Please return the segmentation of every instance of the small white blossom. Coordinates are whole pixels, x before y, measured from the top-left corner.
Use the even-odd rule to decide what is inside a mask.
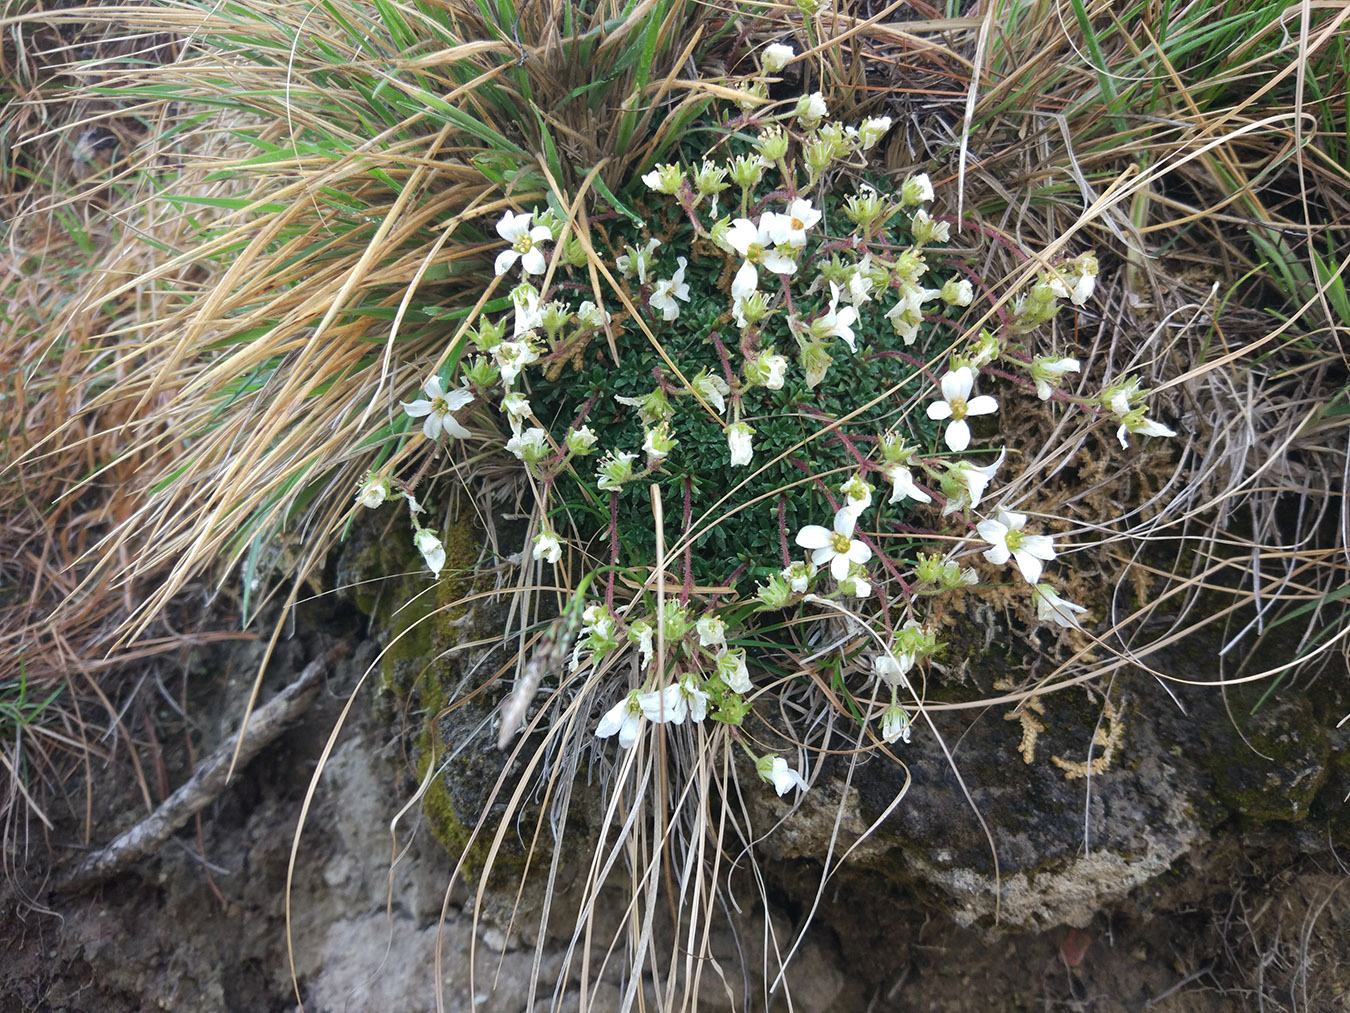
[[[785,213],[766,213],[761,220],[761,227],[767,227],[771,239],[776,244],[799,248],[805,246],[807,239],[806,230],[820,222],[823,213],[813,207],[810,200],[805,198],[796,198],[789,203]]]
[[[437,577],[445,564],[446,554],[441,540],[430,530],[423,528],[418,528],[414,537],[415,546],[422,555],[429,570]]]
[[[842,310],[836,309],[841,289],[831,281],[830,286],[832,295],[827,312],[809,324],[812,336],[821,341],[837,337],[845,341],[851,352],[856,353],[855,334],[851,326],[857,321],[857,310],[852,306],[846,306]]]
[[[1064,358],[1040,357],[1033,361],[1030,368],[1039,399],[1045,401],[1050,399],[1055,388],[1065,373],[1080,371],[1080,361],[1074,358]]]
[[[788,583],[791,590],[796,593],[803,593],[807,591],[810,579],[816,572],[816,567],[812,564],[808,564],[798,560],[781,571],[781,575]]]
[[[734,300],[748,299],[757,290],[758,278],[757,264],[779,274],[793,274],[798,266],[793,259],[769,248],[773,241],[773,235],[776,228],[776,216],[762,215],[759,226],[745,218],[734,219],[727,233],[727,240],[735,251],[745,259],[733,279],[731,293]]]
[[[912,656],[905,656],[907,663],[903,666],[897,658],[888,653],[876,657],[873,661],[873,672],[877,679],[886,684],[893,687],[908,687],[907,671],[913,666],[914,660]]]
[[[1034,585],[1033,596],[1036,601],[1038,619],[1042,621],[1051,621],[1065,628],[1082,629],[1076,615],[1088,612],[1086,608],[1071,602],[1059,596],[1050,584],[1042,582]]]
[[[451,413],[462,408],[474,400],[474,394],[461,388],[446,393],[438,376],[432,376],[425,383],[423,389],[428,399],[419,399],[409,403],[400,402],[406,414],[414,418],[424,418],[422,431],[426,438],[436,440],[442,431],[449,438],[465,438],[471,435],[454,417]]]
[[[775,755],[766,755],[757,761],[757,770],[762,779],[771,784],[780,797],[796,788],[807,789],[807,784],[802,775],[790,767],[782,757]]]
[[[680,310],[676,300],[689,301],[689,285],[684,281],[687,258],[682,256],[677,258],[678,269],[670,279],[657,281],[648,300],[651,307],[661,311],[664,320],[669,321],[675,320],[679,315]]]
[[[765,73],[775,74],[781,71],[796,55],[794,49],[789,45],[775,43],[766,47],[761,56],[761,64]]]
[[[674,682],[663,690],[638,694],[638,703],[643,715],[652,722],[682,725],[689,713],[689,705],[680,685]]]
[[[526,366],[539,360],[540,352],[529,339],[515,341],[502,341],[493,348],[492,354],[500,371],[502,384],[506,387],[510,387]]]
[[[688,719],[695,724],[702,721],[706,718],[709,695],[697,685],[696,679],[693,674],[685,674],[680,679],[677,686],[686,708]]]
[[[982,467],[978,467],[962,461],[954,462],[948,465],[948,472],[943,481],[944,492],[947,496],[947,502],[942,512],[943,517],[967,506],[972,507],[978,506],[989,484],[1006,456],[1005,448],[992,464]]]
[[[615,451],[611,451],[602,458],[598,468],[597,486],[600,491],[617,491],[632,478],[632,463],[636,457],[634,453]]]
[[[645,285],[647,274],[651,264],[653,251],[661,244],[659,239],[652,237],[642,248],[626,247],[626,253],[615,258],[615,264],[625,278],[636,275],[639,285]]]
[[[669,195],[675,194],[680,190],[683,180],[683,173],[679,166],[674,164],[659,165],[640,178],[651,189],[657,192]]]
[[[529,274],[543,274],[548,263],[537,244],[553,239],[551,232],[545,225],[530,226],[533,214],[529,212],[514,213],[507,211],[497,225],[496,230],[501,238],[511,244],[511,248],[500,253],[495,262],[495,274],[501,276],[519,259],[522,269]]]
[[[760,352],[757,357],[746,361],[746,377],[749,382],[761,385],[771,390],[778,390],[783,388],[788,360],[784,356],[771,352]]]
[[[724,414],[726,405],[725,401],[726,395],[730,393],[730,388],[726,381],[716,375],[706,372],[702,372],[693,379],[691,385],[695,391],[709,403],[718,414]]]
[[[953,277],[946,282],[940,291],[941,299],[950,305],[964,307],[972,304],[974,297],[973,283],[967,278]]]
[[[1161,423],[1146,417],[1147,409],[1141,407],[1125,414],[1117,431],[1117,437],[1122,446],[1128,448],[1127,433],[1150,436],[1176,437],[1175,431]]]
[[[700,646],[710,646],[715,647],[724,646],[726,642],[725,625],[721,619],[710,614],[699,619],[696,624],[696,629],[699,639]]]
[[[638,701],[638,694],[634,692],[627,695],[604,715],[598,724],[595,735],[599,738],[606,738],[618,733],[619,745],[623,748],[630,748],[636,741],[641,724],[643,713]]]
[[[795,112],[802,127],[807,130],[814,130],[828,114],[828,108],[821,91],[816,91],[808,95],[802,96],[798,101]]]
[[[602,329],[611,316],[590,300],[582,301],[575,314],[579,322],[588,327],[596,329]]]
[[[900,197],[901,204],[905,206],[913,206],[925,202],[931,202],[934,198],[934,190],[929,176],[925,173],[920,173],[907,178],[901,186]]]
[[[542,429],[535,426],[513,436],[506,444],[507,451],[526,463],[531,464],[539,460],[549,452],[546,432]]]
[[[356,498],[357,504],[368,509],[375,509],[384,502],[392,492],[391,482],[387,478],[371,474],[367,476],[359,488]]]
[[[848,510],[856,519],[871,506],[873,487],[863,479],[862,475],[854,475],[851,479],[840,485],[838,490],[844,499],[843,508]]]
[[[912,471],[906,466],[897,464],[887,467],[884,473],[892,484],[892,493],[888,502],[893,504],[909,498],[922,503],[931,503],[933,498],[914,483]]]
[[[1043,562],[1056,558],[1051,537],[1043,535],[1027,535],[1021,530],[1027,522],[1027,515],[1000,509],[995,519],[978,522],[976,528],[981,538],[993,546],[983,553],[985,559],[996,565],[1006,563],[1011,557],[1024,578],[1033,585],[1039,581],[1043,568]]]
[[[583,425],[568,432],[566,439],[568,450],[580,457],[589,454],[597,441],[597,435],[588,425]]]
[[[859,146],[863,150],[868,150],[873,147],[890,128],[893,120],[888,116],[881,117],[872,117],[865,119],[859,127],[857,133]]]
[[[871,558],[872,550],[860,541],[851,538],[857,519],[846,507],[836,511],[832,531],[818,525],[807,525],[798,532],[795,540],[797,545],[812,550],[811,563],[818,567],[828,564],[835,581],[843,580],[848,576],[850,563],[865,563]]]
[[[560,560],[562,552],[561,542],[557,534],[546,528],[540,531],[533,541],[532,557],[537,560],[542,559],[551,564],[555,564]]]
[[[930,403],[927,409],[928,419],[936,420],[951,419],[944,433],[944,441],[953,452],[963,452],[969,445],[971,436],[966,417],[990,414],[997,411],[997,400],[985,394],[971,398],[975,377],[973,368],[962,366],[945,374],[941,379],[940,386],[944,401]]]
[[[752,437],[755,430],[746,423],[738,422],[729,426],[727,430],[728,443],[730,454],[730,465],[735,466],[746,466],[752,462],[753,452]]]
[[[745,649],[725,649],[718,653],[716,664],[716,674],[727,686],[731,691],[742,694],[750,693],[753,688],[748,672]]]
[[[883,713],[882,722],[882,741],[888,744],[901,740],[908,744],[911,740],[911,720],[907,711],[897,704],[891,706]]]
[[[938,222],[925,210],[921,208],[915,211],[911,224],[911,230],[915,244],[919,246],[923,246],[937,242],[946,243],[950,238],[950,224],[944,221]]]

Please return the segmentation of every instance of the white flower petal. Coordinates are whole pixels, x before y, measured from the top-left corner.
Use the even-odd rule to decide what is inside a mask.
[[[944,435],[944,441],[952,452],[961,452],[968,448],[971,438],[971,433],[968,425],[963,419],[953,421],[948,425]]]
[[[797,545],[810,549],[820,549],[830,545],[832,535],[830,531],[822,526],[816,525],[807,525],[798,532],[795,540]]]
[[[991,414],[997,411],[998,406],[997,401],[994,397],[986,395],[981,395],[967,401],[967,415],[982,415]]]

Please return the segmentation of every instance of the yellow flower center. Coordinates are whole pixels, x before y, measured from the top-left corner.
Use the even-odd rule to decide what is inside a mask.
[[[432,413],[436,415],[443,415],[448,414],[450,410],[448,404],[444,398],[436,398],[432,400]]]
[[[533,241],[530,235],[526,233],[516,240],[512,248],[522,254],[528,253],[532,249]]]
[[[1010,551],[1016,551],[1023,546],[1024,537],[1021,531],[1011,530],[1007,532],[1004,540],[1007,547]]]
[[[836,554],[842,555],[846,555],[850,549],[851,539],[846,535],[835,533],[831,537],[831,547]]]
[[[792,216],[790,219],[791,228],[795,231],[800,231],[805,229],[805,223],[800,219]]]
[[[756,264],[762,263],[765,253],[763,245],[757,242],[753,242],[747,247],[746,257],[747,261]]]
[[[966,416],[968,409],[967,401],[963,398],[958,397],[949,402],[953,419],[958,420],[962,419]]]

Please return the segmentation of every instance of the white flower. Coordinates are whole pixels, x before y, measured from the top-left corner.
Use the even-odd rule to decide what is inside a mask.
[[[950,238],[950,224],[944,221],[940,222],[935,220],[928,212],[921,208],[915,211],[910,227],[915,245],[924,246],[936,242],[948,242]]]
[[[636,741],[643,715],[636,693],[630,693],[603,716],[596,729],[596,737],[607,738],[617,733],[619,737],[619,745],[623,748],[630,748]]]
[[[422,430],[426,438],[435,440],[441,432],[452,438],[465,438],[471,435],[450,413],[462,408],[474,400],[474,394],[461,388],[446,393],[438,376],[432,376],[425,383],[423,389],[428,398],[401,404],[406,414],[414,418],[425,417]]]
[[[892,492],[889,502],[893,504],[901,501],[906,498],[910,498],[922,503],[931,503],[932,499],[930,495],[918,487],[914,482],[911,469],[903,465],[896,464],[886,468],[884,473],[892,484]]]
[[[800,123],[804,129],[813,130],[828,114],[828,108],[821,92],[817,91],[807,96],[803,96],[799,99],[795,111]]]
[[[748,672],[745,649],[724,649],[717,655],[716,674],[727,686],[731,691],[742,694],[751,692],[753,688]]]
[[[730,393],[730,387],[723,379],[710,373],[702,372],[693,379],[691,385],[695,391],[707,401],[720,414],[725,414],[725,396]]]
[[[844,500],[843,508],[847,510],[857,519],[872,503],[872,486],[865,481],[862,476],[856,474],[850,479],[839,487],[839,491]]]
[[[912,655],[901,655],[905,660],[905,664],[890,654],[884,654],[876,657],[873,661],[873,674],[881,681],[892,687],[904,687],[908,685],[906,674],[909,669],[913,667],[914,659]]]
[[[808,198],[796,198],[790,202],[784,214],[768,213],[762,216],[761,227],[767,227],[773,243],[799,248],[805,246],[807,239],[806,230],[814,226],[821,220],[822,212],[814,208]]]
[[[420,527],[416,532],[414,538],[416,548],[421,553],[428,568],[437,578],[445,563],[446,554],[441,541],[432,531]]]
[[[566,439],[568,450],[579,456],[584,456],[589,453],[597,441],[597,437],[594,431],[587,425],[583,425],[568,432]]]
[[[745,259],[733,280],[732,291],[733,300],[747,299],[756,291],[758,279],[757,265],[761,265],[778,274],[793,274],[798,266],[793,259],[768,248],[773,241],[773,233],[776,226],[775,217],[767,214],[762,216],[759,226],[744,218],[735,219],[727,231],[727,239],[733,249]]]
[[[532,555],[535,560],[543,559],[549,563],[555,564],[560,560],[562,551],[560,540],[556,533],[547,529],[542,529],[534,540]]]
[[[974,507],[979,504],[989,483],[1006,456],[1006,449],[1002,449],[996,460],[990,465],[979,467],[960,461],[948,465],[948,473],[943,480],[944,491],[948,496],[948,500],[942,512],[944,517],[966,506]]]
[[[540,353],[528,339],[517,341],[502,341],[492,349],[493,357],[499,367],[503,386],[510,387],[526,365],[538,361]]]
[[[641,179],[650,189],[663,194],[672,195],[678,192],[683,182],[683,173],[679,166],[675,164],[658,165],[648,173],[643,175]]]
[[[1042,582],[1034,585],[1033,596],[1036,601],[1038,619],[1042,621],[1051,621],[1065,628],[1082,629],[1076,615],[1088,612],[1086,608],[1058,596],[1050,584]]]
[[[638,703],[643,715],[655,723],[683,724],[689,712],[689,704],[680,685],[675,682],[660,691],[652,691],[638,695]]]
[[[773,785],[780,798],[795,788],[807,789],[807,784],[800,773],[788,766],[786,760],[776,755],[766,755],[757,761],[757,770],[762,779]]]
[[[1149,436],[1155,436],[1176,437],[1176,432],[1165,425],[1154,420],[1146,418],[1147,409],[1142,407],[1126,413],[1123,417],[1122,423],[1117,432],[1118,439],[1123,447],[1128,447],[1127,433]]]
[[[874,287],[874,282],[871,276],[872,267],[869,253],[857,264],[850,268],[847,280],[846,297],[850,304],[856,306],[871,300],[871,294]]]
[[[851,538],[855,527],[855,516],[846,508],[842,508],[835,513],[832,531],[818,525],[807,525],[798,532],[795,540],[797,545],[812,550],[811,563],[818,567],[829,564],[832,576],[838,581],[847,578],[849,570],[849,563],[866,563],[873,553],[867,545]]]
[[[537,461],[548,453],[547,435],[543,429],[536,427],[531,427],[523,432],[515,435],[506,443],[506,449],[519,459],[528,463],[533,463]]]
[[[552,235],[548,227],[541,225],[531,227],[532,213],[527,212],[515,213],[507,211],[497,225],[496,230],[501,238],[511,244],[511,248],[500,253],[495,262],[495,274],[501,276],[519,259],[523,270],[529,274],[543,274],[547,265],[545,257],[536,244],[551,240]]]
[[[692,722],[697,723],[702,721],[706,718],[707,712],[708,694],[698,687],[695,678],[692,674],[685,674],[680,679],[677,686],[686,707],[688,719]]]
[[[615,258],[615,264],[626,278],[636,275],[640,285],[644,285],[646,281],[646,276],[652,260],[652,254],[656,247],[660,245],[660,239],[652,237],[642,248],[626,247],[626,253]]]
[[[897,704],[890,707],[883,713],[882,722],[882,741],[889,744],[901,739],[906,743],[911,742],[911,720],[907,711]]]
[[[531,335],[543,324],[543,311],[540,301],[540,292],[529,282],[522,282],[513,288],[510,294],[514,311],[513,338],[520,340],[523,336]]]
[[[757,357],[747,360],[745,367],[747,380],[753,384],[760,384],[771,390],[780,390],[783,386],[788,362],[784,356],[771,352],[760,352]]]
[[[861,599],[870,596],[872,585],[868,578],[865,569],[859,564],[850,564],[848,575],[839,582],[840,591],[844,594]]]
[[[1093,293],[1099,266],[1095,254],[1086,253],[1061,266],[1059,273],[1047,276],[1046,280],[1051,291],[1060,298],[1069,298],[1074,305],[1079,306],[1084,305]]]
[[[648,302],[652,308],[661,311],[665,321],[675,320],[680,312],[676,300],[689,301],[689,286],[684,280],[687,258],[682,256],[677,258],[678,268],[670,280],[657,280]]]
[[[934,192],[930,178],[927,173],[920,173],[907,178],[902,185],[900,196],[902,205],[911,206],[926,202],[931,202],[934,198]]]
[[[791,590],[796,593],[803,593],[807,591],[810,579],[816,573],[816,567],[805,563],[799,560],[794,562],[780,572],[781,576],[787,581]]]
[[[602,491],[617,491],[632,478],[632,463],[637,456],[631,452],[611,451],[602,458],[597,470],[597,488]]]
[[[775,43],[766,47],[761,56],[761,64],[765,73],[774,74],[779,73],[795,56],[795,52],[791,46],[779,43]]]
[[[576,312],[579,322],[590,328],[598,329],[603,328],[611,315],[589,300],[581,302]]]
[[[836,309],[841,289],[831,281],[830,286],[832,295],[827,312],[810,323],[810,332],[818,341],[836,337],[843,339],[849,347],[851,352],[856,353],[855,335],[852,326],[857,320],[857,310],[852,306],[847,306],[841,310]]]
[[[533,413],[528,398],[520,392],[511,391],[504,395],[501,406],[501,410],[506,413],[513,431],[519,434],[521,422]]]
[[[983,552],[984,558],[995,565],[1002,565],[1011,557],[1024,578],[1033,585],[1037,583],[1043,570],[1043,562],[1056,558],[1051,537],[1043,535],[1026,535],[1021,530],[1027,522],[1027,515],[1000,509],[995,519],[981,521],[976,526],[979,536],[993,546]]]
[[[701,646],[711,646],[715,647],[724,646],[726,642],[725,631],[725,625],[722,619],[709,615],[699,619],[696,624],[696,628]]]
[[[627,637],[629,641],[638,647],[642,666],[649,665],[654,653],[653,640],[654,630],[650,622],[646,620],[638,620],[629,625]]]
[[[971,398],[975,375],[970,367],[962,366],[945,374],[939,382],[944,401],[930,403],[927,409],[928,418],[934,420],[951,419],[944,434],[944,441],[953,452],[963,451],[969,446],[971,437],[969,426],[965,420],[967,416],[991,414],[997,410],[997,400],[985,394]]]
[[[892,121],[888,115],[880,117],[871,117],[864,120],[858,129],[858,138],[860,147],[864,150],[871,149],[891,127]]]
[[[753,452],[752,437],[755,430],[746,423],[738,422],[728,426],[727,435],[730,454],[730,465],[735,466],[746,466],[752,462]]]
[[[392,492],[390,480],[385,477],[369,474],[359,488],[356,498],[357,504],[368,509],[374,509],[381,505]]]
[[[1030,368],[1039,399],[1045,401],[1050,399],[1056,386],[1066,372],[1080,372],[1080,361],[1074,358],[1062,358],[1040,357],[1033,361]]]
[[[974,294],[973,283],[967,278],[953,277],[946,282],[940,291],[941,299],[950,305],[963,307],[968,306],[973,302]]]

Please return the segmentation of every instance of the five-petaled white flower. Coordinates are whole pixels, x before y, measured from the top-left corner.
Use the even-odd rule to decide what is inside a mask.
[[[639,694],[631,692],[605,714],[601,719],[596,730],[596,737],[606,738],[618,733],[619,745],[623,748],[630,748],[635,742],[640,729],[643,712],[639,702]]]
[[[773,243],[798,248],[805,246],[807,239],[806,230],[816,225],[822,219],[822,212],[813,207],[810,200],[805,198],[796,198],[790,202],[785,213],[766,213],[761,220],[761,225],[768,227]]]
[[[776,226],[775,217],[768,214],[762,216],[759,226],[745,218],[734,219],[727,232],[727,240],[735,251],[745,259],[732,282],[732,300],[748,299],[757,289],[758,277],[757,265],[761,265],[778,274],[793,274],[798,266],[792,258],[770,248]]]
[[[496,230],[501,238],[511,244],[511,248],[500,253],[495,260],[495,274],[501,276],[519,259],[522,269],[529,274],[543,274],[548,264],[538,244],[552,239],[552,233],[546,225],[531,226],[533,212],[514,213],[507,210],[497,225]]]
[[[1086,608],[1069,601],[1059,596],[1050,584],[1042,582],[1034,585],[1033,594],[1036,601],[1038,619],[1042,621],[1051,621],[1065,628],[1082,629],[1076,614],[1087,613]]]
[[[944,401],[930,403],[927,408],[927,418],[934,420],[950,419],[944,435],[944,441],[953,452],[963,451],[969,446],[971,437],[967,417],[994,413],[998,407],[996,399],[985,394],[971,398],[975,377],[974,371],[969,366],[962,366],[948,372],[941,378],[940,385]]]
[[[979,522],[976,527],[981,538],[990,543],[992,547],[983,553],[985,559],[996,565],[1006,563],[1011,557],[1024,578],[1033,585],[1038,582],[1043,570],[1043,562],[1054,559],[1056,555],[1050,536],[1024,534],[1022,530],[1028,520],[1027,515],[1000,509],[995,518]]]
[[[850,563],[865,563],[872,557],[872,550],[860,541],[852,539],[856,521],[855,516],[848,508],[841,508],[835,514],[832,531],[818,525],[806,525],[796,534],[796,545],[812,550],[811,561],[817,568],[828,564],[832,575],[837,582],[848,577]]]
[[[762,779],[771,784],[780,797],[786,794],[794,788],[807,789],[807,784],[801,774],[789,767],[785,759],[776,755],[766,755],[757,761],[757,770]]]
[[[475,399],[472,393],[462,388],[446,392],[439,377],[434,375],[425,382],[423,389],[428,399],[419,399],[409,403],[400,402],[407,415],[414,418],[424,418],[422,429],[425,438],[435,440],[441,432],[452,438],[467,438],[472,434],[454,418],[451,413],[464,407]]]
[[[679,315],[679,308],[676,299],[690,301],[689,286],[684,279],[688,259],[682,256],[677,258],[678,269],[670,279],[657,281],[649,298],[649,303],[652,308],[662,311],[663,320],[670,321],[675,320]]]

